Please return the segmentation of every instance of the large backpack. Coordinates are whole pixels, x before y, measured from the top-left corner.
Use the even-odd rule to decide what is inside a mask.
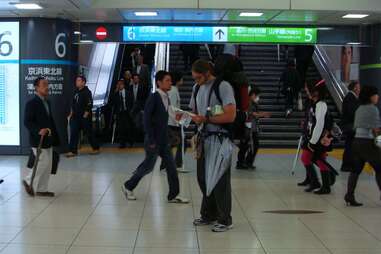
[[[228,131],[230,135],[233,139],[241,139],[244,132],[245,122],[247,118],[246,112],[248,108],[249,101],[248,88],[248,81],[246,75],[244,74],[242,64],[238,58],[232,55],[228,54],[222,54],[216,58],[214,65],[214,74],[216,75],[216,79],[213,84],[209,96],[209,102],[212,93],[214,92],[218,101],[222,104],[222,98],[220,93],[219,86],[222,81],[226,81],[232,86],[236,103],[237,110],[236,114],[236,118],[234,123],[221,125],[224,129]],[[196,86],[194,93],[194,100],[197,96],[199,86]]]

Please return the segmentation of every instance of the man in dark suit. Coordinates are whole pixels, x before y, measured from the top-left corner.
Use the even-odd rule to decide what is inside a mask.
[[[31,170],[23,181],[23,184],[27,193],[31,196],[35,195],[53,197],[54,193],[48,191],[48,187],[52,166],[53,151],[52,146],[59,146],[59,139],[56,128],[51,109],[50,102],[48,101],[49,89],[48,81],[44,77],[39,77],[34,82],[36,94],[34,98],[27,102],[25,109],[24,125],[29,132],[29,140],[35,157],[37,153],[37,147],[39,146],[41,138],[43,137],[42,147],[40,155],[38,159],[38,163],[33,184],[33,187],[31,184],[33,170]]]
[[[353,125],[355,116],[355,113],[358,108],[360,104],[358,99],[361,89],[360,85],[358,81],[352,81],[348,87],[349,91],[345,97],[343,101],[342,108],[342,124],[343,130],[345,137],[345,147],[343,155],[341,170],[343,172],[351,172],[353,165],[353,159],[352,144],[354,137],[355,133],[353,129]]]
[[[146,89],[149,89],[151,87],[150,76],[150,71],[148,65],[144,64],[144,59],[142,55],[139,55],[138,58],[138,62],[136,66],[134,68],[133,72],[139,75],[140,83],[146,87]]]
[[[117,90],[115,94],[114,105],[114,110],[116,117],[117,128],[118,137],[120,144],[120,148],[126,148],[126,142],[133,143],[133,140],[131,134],[133,125],[132,124],[132,119],[130,113],[131,108],[132,110],[132,97],[131,92],[125,89],[125,83],[124,79],[120,79],[117,84]]]
[[[168,134],[168,125],[169,113],[172,113],[168,95],[167,93],[171,88],[171,77],[169,73],[165,71],[159,71],[156,75],[156,81],[158,89],[155,93],[151,94],[145,107],[144,116],[145,139],[144,144],[146,156],[143,162],[138,167],[132,177],[123,184],[123,191],[128,200],[136,200],[133,191],[143,177],[153,171],[158,156],[160,156],[167,166],[167,178],[169,186],[169,192],[167,198],[169,203],[187,203],[190,201],[179,196],[180,189],[178,176],[174,159],[170,149]]]
[[[139,140],[142,136],[143,122],[143,112],[144,108],[147,98],[149,92],[148,91],[145,86],[141,84],[139,76],[136,72],[132,76],[132,80],[131,85],[127,89],[128,93],[131,94],[128,102],[131,107],[130,113],[132,120],[132,137],[134,137],[132,143]]]

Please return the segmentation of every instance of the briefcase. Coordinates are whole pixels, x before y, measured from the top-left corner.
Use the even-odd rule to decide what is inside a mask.
[[[59,153],[54,150],[53,149],[52,165],[51,174],[55,175],[57,173],[59,161],[60,161],[60,157]],[[33,168],[35,161],[35,156],[31,148],[27,164],[27,167],[31,169]]]

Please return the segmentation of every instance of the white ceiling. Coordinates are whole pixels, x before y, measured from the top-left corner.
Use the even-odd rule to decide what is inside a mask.
[[[128,22],[151,23],[159,22],[180,23],[217,23],[276,24],[343,25],[353,25],[381,23],[381,0],[321,0],[317,1],[307,0],[195,0],[161,0],[157,1],[149,0],[16,0],[12,1],[6,0],[0,0],[0,17],[59,17],[81,22]],[[43,6],[44,10],[18,10],[9,2],[35,2]],[[359,20],[342,19],[342,16],[350,12],[371,14],[367,18]],[[137,10],[150,10],[158,12],[158,16],[149,18],[145,17],[136,17],[133,12]],[[247,18],[239,17],[240,11],[250,11],[263,12],[264,16],[253,18]]]

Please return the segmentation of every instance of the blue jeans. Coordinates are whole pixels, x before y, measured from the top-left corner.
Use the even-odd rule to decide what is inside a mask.
[[[167,174],[167,178],[169,187],[168,200],[175,198],[179,193],[179,181],[175,163],[169,144],[156,144],[155,148],[151,148],[147,138],[145,138],[144,146],[145,152],[145,157],[144,161],[140,164],[133,175],[129,180],[125,182],[125,187],[130,191],[134,190],[142,178],[146,175],[152,172],[156,163],[158,156],[160,156],[167,167],[166,170]]]

